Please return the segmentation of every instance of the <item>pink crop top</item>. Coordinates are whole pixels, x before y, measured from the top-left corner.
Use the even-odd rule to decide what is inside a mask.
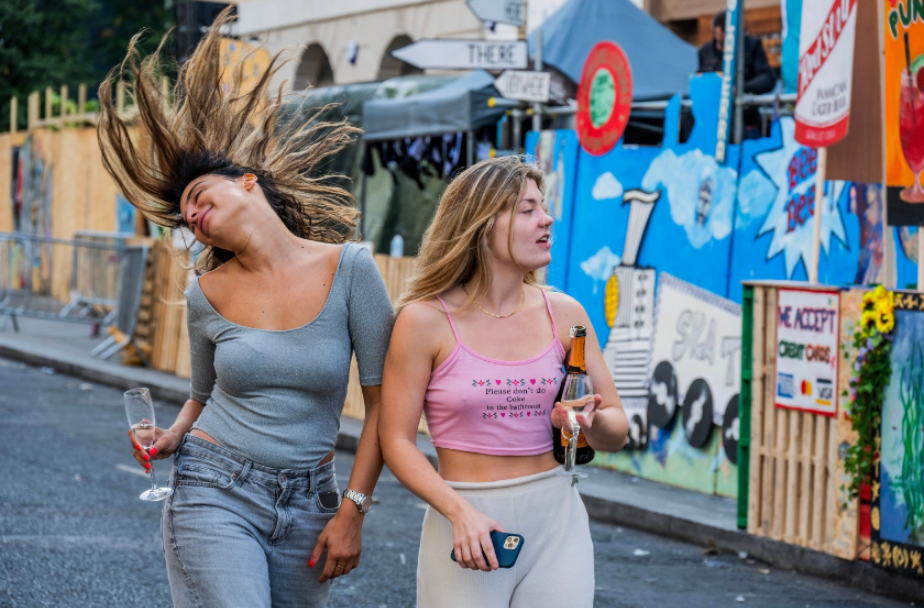
[[[563,368],[565,352],[558,338],[557,330],[548,297],[543,290],[552,325],[552,340],[542,352],[532,358],[520,361],[500,361],[483,356],[468,348],[461,340],[451,315],[444,301],[438,298],[445,310],[456,341],[456,346],[448,358],[432,372],[424,401],[424,411],[433,446],[489,455],[538,455],[552,450],[552,439],[550,414],[564,375]]]

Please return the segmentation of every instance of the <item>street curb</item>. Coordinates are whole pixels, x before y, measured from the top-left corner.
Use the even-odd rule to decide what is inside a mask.
[[[776,568],[793,571],[830,580],[865,591],[908,602],[920,602],[924,596],[924,581],[874,566],[867,562],[845,560],[829,554],[763,537],[751,535],[743,531],[719,528],[668,514],[646,510],[629,504],[606,500],[592,495],[581,494],[589,517],[599,522],[629,527],[668,538],[706,547],[713,546],[718,549],[735,553],[746,552],[748,556],[767,563]]]
[[[666,513],[647,510],[631,504],[604,499],[584,492],[582,498],[590,518],[600,522],[628,527],[672,539],[702,546],[713,546],[718,549],[735,553],[746,552],[748,556],[767,563],[776,568],[793,571],[830,580],[865,591],[909,602],[920,602],[924,595],[924,581],[876,567],[867,562],[845,560],[828,554],[731,529],[726,529]],[[163,402],[174,403],[178,407],[188,399],[188,390],[178,388],[185,382],[177,378],[177,387],[159,384],[128,367],[120,368],[121,373],[115,373],[78,362],[0,344],[0,356],[38,367],[49,367],[58,372],[118,389],[127,389],[142,385],[148,386],[154,398]],[[336,444],[336,448],[356,453],[363,421],[343,417]],[[434,468],[438,467],[436,453],[426,436],[418,435],[418,445]]]
[[[154,399],[166,402],[175,402],[181,405],[189,398],[189,391],[154,383],[147,379],[143,379],[131,374],[114,374],[105,370],[86,366],[74,361],[69,361],[45,355],[0,344],[0,357],[16,360],[37,367],[47,367],[61,373],[85,380],[119,389],[127,390],[141,385],[148,386]]]

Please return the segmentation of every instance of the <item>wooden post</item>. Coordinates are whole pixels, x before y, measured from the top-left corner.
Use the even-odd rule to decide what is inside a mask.
[[[27,128],[31,130],[34,124],[38,121],[39,109],[39,92],[32,92],[27,99]]]
[[[86,97],[87,89],[85,84],[81,83],[78,87],[77,113],[81,115],[86,112]]]
[[[17,131],[18,107],[18,100],[16,96],[11,96],[10,115],[10,133],[14,135]]]
[[[68,93],[69,93],[67,85],[62,85],[60,89],[60,111],[59,113],[60,121],[59,121],[62,126],[67,115],[67,109]]]
[[[809,282],[817,284],[820,261],[820,244],[821,226],[824,202],[824,188],[826,168],[826,161],[827,151],[825,147],[818,149],[815,193],[814,214],[813,251],[811,265],[808,274]]]
[[[46,122],[52,118],[53,112],[53,91],[51,87],[47,87],[45,91],[45,111],[44,118]]]

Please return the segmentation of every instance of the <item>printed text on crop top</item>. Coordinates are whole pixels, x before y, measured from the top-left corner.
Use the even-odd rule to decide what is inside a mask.
[[[529,359],[518,361],[499,361],[476,353],[462,342],[450,312],[442,299],[438,298],[445,310],[457,344],[448,358],[432,372],[424,400],[424,411],[433,446],[489,455],[509,455],[524,456],[541,454],[552,450],[551,411],[564,376],[563,367],[565,352],[558,338],[557,331],[548,296],[543,292],[551,322],[551,342],[541,353]]]

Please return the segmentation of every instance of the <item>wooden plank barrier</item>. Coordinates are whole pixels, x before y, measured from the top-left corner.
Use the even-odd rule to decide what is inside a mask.
[[[749,533],[832,554],[852,561],[859,555],[857,508],[856,501],[849,501],[839,487],[845,483],[840,445],[853,440],[840,393],[847,386],[853,361],[838,353],[837,417],[775,407],[777,340],[778,292],[781,287],[808,290],[833,288],[786,282],[746,282],[753,291],[752,389],[747,512],[747,529]],[[839,317],[841,342],[858,315],[861,292],[845,292],[840,299]]]
[[[406,286],[407,281],[413,273],[416,267],[416,258],[411,257],[393,258],[385,255],[375,254],[374,258],[384,279],[387,291],[393,303],[396,303]],[[351,366],[350,380],[343,415],[358,419],[364,419],[364,406],[355,357]],[[419,428],[420,432],[426,432],[426,426],[422,417]]]
[[[152,247],[149,266],[145,278],[136,332],[149,349],[148,356],[153,368],[189,378],[189,346],[186,325],[186,302],[183,292],[189,281],[189,263],[187,253],[174,250],[167,240],[160,240]]]

